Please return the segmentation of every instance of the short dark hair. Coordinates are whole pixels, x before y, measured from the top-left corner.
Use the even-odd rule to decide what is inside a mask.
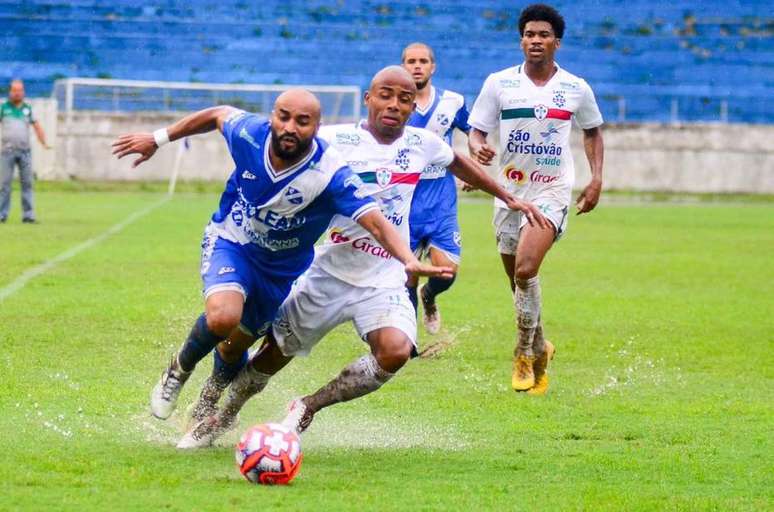
[[[565,21],[558,11],[554,8],[545,4],[532,4],[523,9],[520,15],[518,26],[520,35],[523,36],[526,24],[531,21],[543,21],[547,22],[551,25],[556,37],[560,39],[563,38],[565,27]]]

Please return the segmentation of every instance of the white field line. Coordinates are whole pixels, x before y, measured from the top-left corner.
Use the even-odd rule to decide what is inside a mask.
[[[27,270],[12,282],[4,287],[0,288],[0,303],[21,289],[31,280],[45,273],[55,267],[59,264],[72,258],[82,252],[100,243],[109,237],[118,233],[137,220],[151,212],[168,201],[170,197],[166,195],[163,199],[129,215],[126,219],[114,225],[102,233],[68,249],[47,261],[41,264]]]

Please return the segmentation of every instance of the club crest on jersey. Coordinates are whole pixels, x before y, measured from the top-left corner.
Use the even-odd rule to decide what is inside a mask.
[[[375,173],[376,177],[377,184],[382,187],[386,187],[391,181],[392,177],[392,171],[387,168],[378,168]]]
[[[563,90],[557,90],[555,91],[554,92],[553,101],[556,106],[560,108],[564,106],[566,103],[565,94]]]
[[[448,126],[450,122],[449,118],[446,114],[442,113],[439,113],[436,117],[436,122],[442,127],[446,127]]]
[[[536,118],[540,121],[544,120],[547,116],[548,112],[548,108],[544,105],[540,104],[541,105],[536,105],[534,108],[534,114]]]
[[[300,191],[292,187],[288,187],[287,192],[286,190],[285,196],[290,203],[296,205],[300,205],[303,201],[303,197]]]
[[[399,150],[395,160],[395,164],[400,167],[403,171],[407,171],[409,167],[409,159],[408,157],[409,149],[405,148],[400,150]]]

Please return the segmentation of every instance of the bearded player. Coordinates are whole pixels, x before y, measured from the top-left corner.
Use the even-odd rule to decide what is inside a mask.
[[[457,190],[454,176],[444,167],[435,167],[424,171],[414,194],[410,217],[410,245],[420,259],[427,255],[434,264],[453,268],[456,273],[461,253],[461,237],[457,214]],[[460,94],[435,87],[431,81],[436,69],[435,56],[432,48],[423,43],[412,43],[402,51],[402,66],[411,74],[417,88],[416,107],[406,125],[430,130],[451,146],[453,133],[456,128],[466,134],[470,128],[467,122],[468,114],[464,99]],[[410,275],[406,285],[414,307],[418,310],[418,297],[423,303],[423,321],[426,331],[435,335],[441,328],[441,316],[435,298],[450,288],[455,279],[430,278],[417,293],[418,276]]]
[[[381,243],[386,254],[394,256],[412,272],[445,275],[447,271],[420,264],[396,230],[380,213],[377,203],[358,188],[360,181],[347,166],[340,154],[316,136],[320,121],[320,103],[314,95],[302,89],[292,89],[277,97],[270,120],[229,107],[215,107],[189,115],[166,129],[122,136],[114,144],[114,152],[119,158],[131,154],[140,154],[135,166],[152,157],[158,148],[172,140],[217,129],[222,132],[236,166],[221,197],[220,205],[205,230],[201,263],[205,312],[198,318],[181,348],[173,357],[151,394],[151,413],[159,419],[167,419],[174,410],[180,391],[198,362],[228,337],[243,335],[255,338],[265,334],[296,278],[307,269],[313,259],[315,243],[335,214],[349,219]],[[213,374],[204,389],[209,392],[213,386],[224,388],[245,364],[247,355],[229,361],[216,350]],[[195,410],[193,419],[200,419],[212,411]]]
[[[519,22],[524,63],[492,74],[487,78],[471,112],[469,146],[471,154],[482,164],[489,165],[499,152],[499,182],[520,199],[534,202],[550,222],[550,228],[530,225],[520,213],[506,209],[500,201],[495,200],[494,222],[498,248],[514,297],[518,328],[518,340],[514,355],[512,389],[538,395],[545,394],[548,388],[547,366],[554,353],[554,346],[544,338],[541,317],[541,295],[538,274],[540,266],[547,252],[566,230],[575,170],[568,140],[573,120],[583,131],[584,149],[591,168],[591,181],[582,191],[576,202],[578,215],[591,211],[598,202],[602,186],[603,141],[600,127],[603,121],[591,89],[585,81],[559,67],[554,58],[563,38],[565,23],[560,14],[551,7],[537,3],[522,10]],[[486,135],[496,130],[499,134],[499,148],[495,149],[486,142]]]
[[[402,368],[416,346],[416,315],[405,288],[406,270],[358,225],[343,215],[333,219],[326,242],[318,250],[311,267],[298,281],[281,307],[266,340],[232,384],[225,402],[218,413],[194,426],[178,444],[181,449],[207,446],[224,431],[234,425],[237,413],[251,396],[264,389],[271,377],[298,355],[306,355],[331,329],[350,320],[362,339],[371,351],[343,369],[341,373],[315,393],[292,401],[284,425],[300,433],[308,427],[316,413],[333,404],[354,399],[377,390]],[[423,170],[433,166],[445,166],[462,179],[498,197],[509,207],[523,212],[529,222],[546,225],[546,221],[534,206],[514,199],[471,160],[455,153],[444,141],[429,131],[405,126],[414,106],[416,87],[410,74],[398,66],[389,66],[375,75],[364,98],[369,118],[357,124],[322,127],[320,136],[341,152],[363,184],[361,190],[378,202],[385,217],[394,224],[404,241],[409,237],[408,218],[413,192]],[[243,337],[247,345],[253,341]]]

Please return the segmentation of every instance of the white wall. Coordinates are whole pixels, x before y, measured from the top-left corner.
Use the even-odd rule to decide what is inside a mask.
[[[639,124],[635,125],[611,125],[604,128],[605,152],[605,188],[645,191],[766,193],[774,195],[774,125],[679,125]],[[39,175],[47,179],[114,180],[167,180],[177,151],[174,144],[162,148],[153,159],[132,171],[130,160],[118,161],[111,156],[110,142],[120,134],[137,131],[151,131],[172,122],[175,118],[156,114],[134,115],[95,113],[76,113],[73,118],[69,133],[64,118],[60,113],[55,153],[41,154],[40,148],[32,147]],[[220,135],[216,133],[191,137],[191,149],[183,155],[180,180],[224,180],[231,171],[233,165]],[[572,142],[577,174],[577,187],[583,186],[588,180],[588,166],[583,151],[580,130],[575,130]],[[457,138],[454,146],[465,152],[465,142]],[[54,122],[48,129],[51,134],[57,130]],[[38,115],[42,118],[42,108],[37,108]]]

